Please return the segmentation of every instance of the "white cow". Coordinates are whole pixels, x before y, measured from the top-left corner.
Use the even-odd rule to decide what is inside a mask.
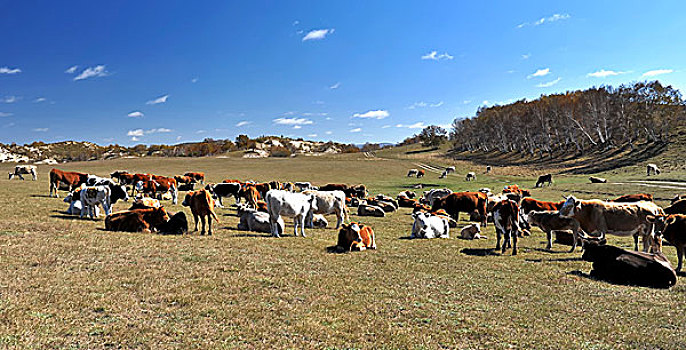
[[[466,174],[465,180],[468,181],[473,181],[477,179],[476,177],[476,173],[474,172],[470,172]]]
[[[647,165],[647,176],[650,176],[652,172],[655,175],[659,175],[661,171],[660,170],[656,164],[652,164],[652,163]]]
[[[347,210],[345,203],[346,194],[342,191],[304,191],[303,193],[307,195],[314,195],[316,198],[316,207],[307,214],[306,223],[307,228],[313,228],[313,214],[335,214],[337,217],[337,222],[336,229],[340,228],[340,225],[345,222],[346,218]]]
[[[71,215],[81,215],[83,208],[82,203],[80,199],[80,191],[87,186],[83,183],[81,186],[68,194],[63,200],[65,203],[69,203],[69,207],[66,212]],[[95,206],[95,213],[96,217],[99,216],[99,207]]]
[[[413,169],[409,169],[407,176],[408,177],[416,176],[419,172],[419,170],[414,168]]]
[[[302,191],[311,190],[313,186],[312,185],[310,182],[295,182],[294,185],[298,190],[302,192]]]
[[[258,232],[272,233],[272,229],[270,220],[270,216],[268,213],[260,212],[255,209],[245,206],[239,204],[238,211],[238,215],[240,219],[237,229]],[[279,218],[277,222],[277,231],[280,235],[283,233],[285,224],[282,218]]]
[[[35,181],[37,180],[37,173],[36,166],[32,165],[18,165],[16,166],[15,167],[14,172],[9,172],[9,180],[11,180],[14,176],[18,176],[21,180],[24,180],[23,174],[31,174],[32,176],[32,180]]]
[[[452,193],[453,193],[453,191],[449,189],[445,188],[443,189],[433,189],[426,191],[423,192],[423,195],[422,202],[427,203],[432,207],[434,200],[442,198]]]
[[[415,220],[413,224],[411,238],[449,238],[449,224],[444,218],[426,213],[420,212],[412,214],[412,215]]]
[[[455,173],[456,169],[455,166],[450,166],[446,168],[445,171],[446,174],[453,173]]]
[[[280,237],[278,230],[278,220],[283,216],[294,217],[294,235],[297,236],[298,230],[300,226],[302,236],[305,237],[305,219],[309,212],[317,210],[317,200],[314,194],[307,195],[300,193],[293,193],[281,190],[271,190],[266,193],[265,199],[269,211],[272,235],[275,237]]]
[[[80,217],[83,218],[86,213],[86,211],[91,219],[97,218],[97,213],[94,208],[99,204],[102,205],[105,215],[111,214],[111,202],[110,198],[111,194],[111,190],[109,186],[93,186],[84,188],[80,192],[80,200],[84,208],[81,210]]]

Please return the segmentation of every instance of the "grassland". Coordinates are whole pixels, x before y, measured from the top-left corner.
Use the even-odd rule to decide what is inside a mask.
[[[580,251],[567,254],[568,246],[554,245],[553,252],[544,251],[544,236],[538,229],[521,241],[519,256],[493,254],[490,249],[495,245],[492,224],[484,231],[489,240],[407,240],[412,222],[407,209],[383,218],[351,217],[374,227],[379,250],[346,254],[328,254],[326,248],[335,244],[336,230],[309,230],[307,238],[288,236],[277,240],[264,234],[234,230],[238,220],[233,209],[218,209],[221,223],[213,236],[164,236],[103,231],[104,221],[78,220],[62,213],[67,207],[60,199],[48,198],[47,167],[40,166],[38,182],[0,179],[0,348],[198,348],[322,348],[631,349],[686,349],[686,281],[667,291],[610,284],[585,277],[591,265],[580,260]],[[531,188],[537,172],[525,167],[496,168],[488,177],[468,161],[450,162],[437,152],[407,154],[403,151],[386,150],[369,159],[362,154],[280,159],[197,158],[193,159],[130,159],[62,164],[59,168],[105,175],[116,169],[172,175],[191,170],[205,171],[210,182],[227,178],[327,182],[366,183],[373,193],[395,194],[418,182],[461,190],[489,187],[497,190],[512,182]],[[557,176],[553,187],[533,190],[534,198],[556,200],[563,194],[573,193],[582,198],[605,198],[627,193],[651,191],[663,206],[675,189],[649,188],[629,181],[645,181],[641,165],[599,174],[623,185],[589,185],[586,176]],[[478,181],[466,184],[460,175],[441,180],[433,173],[420,180],[403,177],[407,169],[417,164],[456,165],[460,174],[477,169]],[[674,171],[659,175],[662,180],[686,181],[686,172]],[[610,237],[610,243],[632,248],[632,240]],[[665,246],[665,254],[676,263],[674,247]],[[168,203],[169,211],[188,210]],[[119,202],[114,209],[125,209],[128,204]]]

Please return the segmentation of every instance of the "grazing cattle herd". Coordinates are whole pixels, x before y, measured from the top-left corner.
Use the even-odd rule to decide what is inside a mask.
[[[194,232],[201,225],[200,235],[213,234],[212,221],[220,222],[214,208],[225,208],[224,198],[233,197],[239,219],[237,229],[266,233],[278,238],[286,233],[284,217],[293,219],[293,235],[306,237],[305,229],[327,228],[328,223],[324,215],[335,215],[338,234],[335,250],[341,252],[360,251],[377,248],[374,230],[368,225],[351,221],[349,207],[357,207],[357,216],[385,217],[401,208],[412,208],[411,238],[450,238],[450,228],[457,229],[460,212],[469,215],[463,219],[474,222],[461,228],[459,239],[486,239],[480,231],[492,221],[496,234],[495,249],[503,253],[510,247],[516,256],[518,239],[527,236],[531,226],[537,227],[546,234],[546,250],[551,250],[554,242],[571,246],[571,253],[579,244],[584,248],[583,260],[593,261],[593,276],[611,281],[658,287],[670,287],[676,283],[676,274],[662,252],[663,239],[676,246],[678,261],[677,271],[681,270],[686,241],[686,198],[676,195],[670,206],[663,209],[654,203],[652,195],[645,193],[631,194],[604,200],[581,200],[571,195],[558,202],[541,201],[531,197],[531,192],[514,184],[505,186],[500,193],[495,194],[486,187],[477,191],[455,192],[447,188],[435,188],[424,191],[418,199],[415,191],[403,190],[395,198],[381,194],[369,196],[367,186],[332,183],[317,187],[310,182],[258,182],[227,179],[220,183],[207,183],[201,190],[192,191],[195,183],[205,184],[205,173],[191,172],[171,177],[116,170],[107,179],[90,174],[52,169],[49,175],[49,196],[58,197],[58,191],[69,191],[63,202],[69,203],[68,214],[94,219],[99,216],[101,206],[105,216],[105,230],[170,234],[188,233],[188,222],[183,211],[169,214],[159,200],[167,197],[176,205],[179,190],[186,192],[182,205],[189,208],[194,219]],[[638,251],[638,238],[642,239],[644,252],[632,252],[605,244],[607,235],[634,237],[634,249]],[[36,166],[16,166],[9,178],[29,174],[36,180]],[[127,201],[134,197],[132,205],[128,210],[112,213],[112,205],[120,200]],[[537,177],[535,188],[553,184],[551,173]],[[410,169],[406,176],[424,177],[424,170]],[[661,173],[654,164],[648,164],[648,175]],[[447,167],[442,171],[441,178],[455,172],[455,167]],[[464,181],[476,181],[476,173],[468,172]]]

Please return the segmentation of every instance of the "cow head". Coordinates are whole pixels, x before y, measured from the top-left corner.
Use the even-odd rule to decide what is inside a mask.
[[[111,190],[110,198],[113,205],[115,203],[119,200],[128,201],[129,197],[125,187],[124,185],[120,185],[110,184],[109,186]]]
[[[150,224],[156,228],[165,223],[170,219],[168,214],[166,210],[163,206],[158,207],[160,208],[154,208],[153,210],[153,214],[155,214],[150,217],[151,221]]]
[[[569,218],[574,216],[575,212],[581,210],[581,202],[572,195],[568,197],[564,197],[565,201],[561,208],[560,207],[559,213],[561,217]]]
[[[186,207],[190,206],[192,198],[192,193],[187,193],[184,198],[183,203],[182,201],[182,206],[186,206]]]
[[[668,226],[674,224],[677,220],[675,216],[669,215],[647,215],[646,220],[654,225],[654,236],[652,242],[652,248],[653,252],[662,252],[662,242],[663,234],[666,230]]]
[[[351,250],[355,242],[362,242],[362,238],[360,234],[360,227],[356,222],[352,222],[349,224],[342,224],[341,228],[339,232],[338,241],[338,246],[343,249],[347,251]]]

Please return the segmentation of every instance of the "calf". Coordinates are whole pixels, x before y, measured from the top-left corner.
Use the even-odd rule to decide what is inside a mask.
[[[465,180],[468,181],[475,181],[476,179],[476,173],[474,172],[468,172],[466,175]]]
[[[530,225],[539,227],[542,231],[546,233],[547,239],[547,244],[546,249],[550,250],[552,247],[553,240],[552,236],[554,231],[565,231],[578,232],[580,229],[580,225],[578,221],[574,219],[561,217],[558,211],[533,211],[528,213],[528,222]]]
[[[21,180],[24,180],[23,174],[28,174],[32,175],[32,180],[35,181],[37,180],[37,171],[36,166],[32,165],[18,165],[14,167],[14,172],[9,172],[9,181],[10,179],[11,181],[14,176],[18,176]]]
[[[196,181],[202,183],[200,184],[204,184],[205,174],[202,172],[188,172],[184,174],[184,176],[189,177]]]
[[[584,242],[584,251],[582,259],[593,263],[593,268],[589,275],[595,278],[619,284],[626,284],[659,288],[668,288],[676,284],[677,279],[677,275],[665,255],[660,252],[653,254],[632,251],[628,251],[618,247]]]
[[[645,201],[653,201],[653,195],[651,194],[644,193],[640,193],[638,194],[634,194],[624,195],[617,198],[613,200],[608,201],[622,203]]]
[[[235,202],[238,203],[240,196],[242,187],[240,183],[219,183],[217,184],[209,184],[205,186],[205,189],[209,191],[216,198],[218,202],[220,207],[223,207],[222,198],[232,196],[235,198]]]
[[[505,236],[504,237],[501,253],[505,252],[506,248],[510,246],[510,239],[512,239],[512,255],[517,255],[517,244],[518,234],[520,229],[519,224],[519,209],[517,203],[511,200],[507,199],[496,204],[493,210],[493,218],[497,236],[496,250],[500,249],[501,236]]]
[[[375,235],[372,228],[363,224],[352,222],[349,224],[343,224],[338,235],[337,250],[342,251],[362,251],[368,249],[376,249]]]
[[[447,220],[438,216],[437,216],[421,212],[412,214],[414,220],[411,235],[412,238],[449,238],[449,226]]]
[[[312,218],[312,228],[323,229],[327,228],[328,224],[328,222],[324,216],[320,214],[314,214]]]
[[[358,208],[357,214],[360,216],[368,216],[381,217],[385,217],[385,211],[381,208],[377,206],[369,205],[365,204],[361,204]]]
[[[660,170],[656,164],[648,164],[646,168],[647,172],[647,176],[650,176],[651,174],[658,175],[660,174]]]
[[[105,226],[106,230],[110,231],[141,232],[150,233],[154,230],[156,230],[169,220],[169,217],[164,207],[158,207],[160,208],[138,209],[114,213],[107,216],[105,220]]]
[[[480,234],[481,233],[480,224],[478,223],[473,223],[475,224],[470,224],[465,226],[461,229],[460,236],[460,238],[465,239],[471,240],[478,239],[487,239],[487,237]]]
[[[535,188],[541,187],[546,183],[548,183],[549,186],[552,185],[552,174],[546,174],[538,177],[538,179],[535,185]]]
[[[678,265],[675,271],[680,271],[682,267],[683,257],[686,246],[686,215],[678,214],[672,214],[667,216],[649,216],[648,219],[656,224],[656,231],[659,232],[656,236],[656,241],[661,242],[661,237],[663,237],[676,248],[678,261]]]
[[[208,235],[212,235],[212,219],[216,220],[219,223],[216,213],[214,211],[214,202],[209,192],[203,189],[198,191],[187,193],[182,204],[184,206],[190,207],[195,223],[194,231],[198,231],[198,216],[202,222],[202,228],[201,235],[205,235],[205,219],[207,216],[208,232],[207,230]]]
[[[268,205],[270,217],[270,221],[272,228],[271,232],[274,237],[280,237],[278,230],[277,223],[281,216],[288,216],[294,218],[294,234],[296,237],[300,226],[302,236],[305,237],[305,220],[308,213],[317,210],[317,199],[313,194],[308,195],[300,193],[296,193],[280,190],[269,190],[265,198]]]

